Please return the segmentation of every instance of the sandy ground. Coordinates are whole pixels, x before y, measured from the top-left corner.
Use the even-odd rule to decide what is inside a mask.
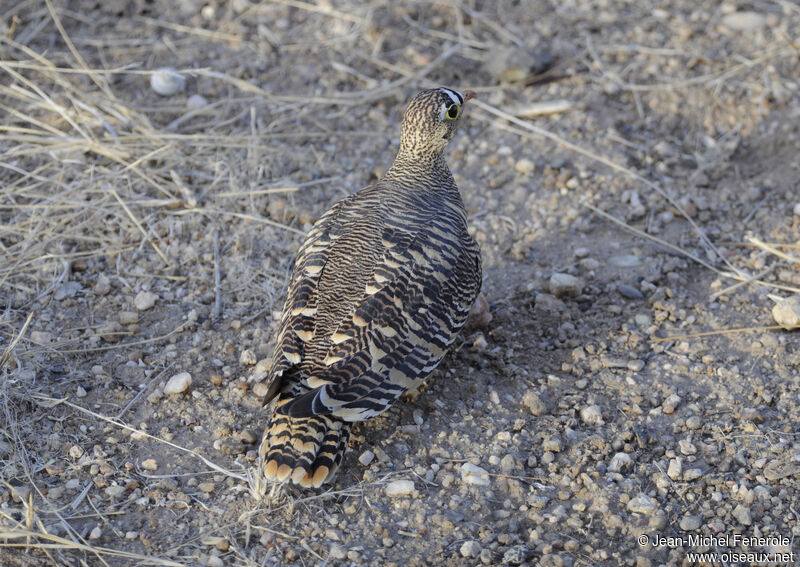
[[[798,562],[800,513],[800,350],[796,333],[774,328],[773,304],[800,291],[800,98],[800,9],[794,2],[413,2],[133,2],[4,2],[0,7],[0,342],[0,563],[4,565],[637,565],[790,565]],[[494,320],[484,328],[470,330],[418,396],[359,426],[334,484],[317,493],[267,486],[259,479],[256,446],[268,417],[259,400],[264,387],[250,379],[256,363],[269,357],[290,261],[312,223],[333,201],[370,183],[392,163],[404,102],[421,88],[439,84],[478,92],[447,154],[484,255],[484,289]],[[163,97],[150,88],[155,69],[177,69],[177,92]],[[164,393],[169,379],[186,372],[192,381],[184,391]]]

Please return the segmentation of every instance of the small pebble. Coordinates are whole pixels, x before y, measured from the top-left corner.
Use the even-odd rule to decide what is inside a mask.
[[[336,543],[332,543],[329,549],[329,558],[335,560],[339,561],[344,560],[347,556],[347,550],[341,545]]]
[[[562,448],[562,444],[560,439],[557,435],[553,435],[543,440],[541,447],[543,451],[549,451],[554,453],[561,452]]]
[[[258,436],[252,431],[247,429],[240,431],[237,435],[238,439],[242,442],[246,444],[254,444],[258,440]]]
[[[696,430],[702,426],[702,422],[699,416],[691,416],[686,419],[686,425],[687,429],[692,430]]]
[[[222,559],[218,556],[214,555],[209,555],[205,565],[208,567],[224,567],[224,563]]]
[[[366,450],[358,457],[359,463],[363,466],[368,466],[372,462],[376,455],[370,450]]]
[[[101,526],[95,526],[89,535],[89,538],[94,540],[95,539],[99,539],[102,535],[102,531],[100,527]]]
[[[192,381],[192,376],[187,372],[182,372],[171,377],[164,387],[163,391],[165,395],[178,394],[185,392],[189,387]]]
[[[630,500],[627,504],[627,509],[632,512],[643,514],[648,516],[654,514],[658,509],[658,504],[656,500],[644,494],[640,494]]]
[[[83,398],[87,396],[87,392],[82,386],[78,385],[76,390],[76,394],[78,398]]]
[[[415,491],[415,487],[413,481],[409,480],[395,480],[386,485],[385,490],[385,494],[389,497],[395,498],[396,497],[405,497],[413,495]]]
[[[627,362],[626,367],[630,370],[634,372],[638,372],[642,370],[645,366],[645,362],[642,360],[631,360]]]
[[[122,334],[122,325],[117,321],[109,321],[99,326],[96,331],[97,335],[101,337],[104,341],[111,343],[115,343],[119,341]]]
[[[97,279],[96,283],[93,287],[93,291],[98,295],[102,296],[107,294],[112,290],[111,281],[108,276],[104,274],[100,274]]]
[[[639,266],[641,264],[641,260],[638,256],[634,255],[618,255],[610,258],[609,261],[612,265],[622,268],[631,268]]]
[[[528,408],[531,413],[535,416],[540,416],[547,413],[547,406],[538,392],[528,390],[523,396],[522,401],[524,406]]]
[[[793,208],[793,214],[797,216],[800,216],[800,203],[797,203]]]
[[[777,302],[772,309],[772,315],[777,324],[788,330],[792,330],[800,327],[800,295],[795,295]]]
[[[766,18],[762,15],[758,13],[750,11],[739,11],[724,15],[721,20],[721,25],[732,31],[747,31],[762,27],[766,22]]]
[[[142,460],[141,467],[145,470],[154,471],[158,469],[158,465],[155,459],[150,458],[143,461]]]
[[[141,291],[135,296],[134,301],[134,305],[136,309],[140,311],[144,311],[152,308],[155,304],[158,297],[155,293],[148,291]]]
[[[752,517],[750,507],[740,504],[733,509],[732,513],[733,517],[741,524],[747,526],[752,525]]]
[[[590,425],[602,425],[604,422],[601,409],[598,405],[592,405],[582,408],[580,411],[580,415],[583,422]]]
[[[461,545],[460,550],[461,555],[466,558],[477,557],[480,555],[482,548],[479,542],[472,540],[468,540]]]
[[[531,160],[523,158],[517,161],[515,165],[515,170],[519,173],[524,174],[528,174],[534,171],[535,166]]]
[[[151,76],[150,83],[151,89],[158,94],[162,96],[171,96],[183,91],[186,84],[186,79],[178,72],[171,68],[162,68],[153,72]]]
[[[248,349],[244,349],[240,354],[239,361],[241,364],[251,366],[256,365],[257,361],[256,354],[252,350]]]
[[[202,108],[208,105],[207,99],[201,95],[197,94],[193,94],[188,98],[187,103],[187,108],[192,110]]]
[[[40,331],[36,330],[31,332],[30,335],[31,340],[36,344],[41,345],[46,345],[51,343],[53,339],[52,333],[44,331]]]
[[[120,324],[125,325],[130,325],[135,324],[139,322],[139,317],[138,313],[129,311],[121,311],[118,316]]]
[[[501,459],[499,464],[500,468],[503,473],[508,474],[512,472],[516,467],[516,462],[513,456],[508,454]]]
[[[678,442],[681,454],[686,455],[693,455],[697,453],[697,449],[695,445],[688,439],[683,439]]]
[[[683,481],[691,481],[695,480],[699,478],[703,475],[702,469],[694,467],[696,468],[692,468],[686,469],[683,473]]]
[[[702,524],[702,520],[700,516],[693,515],[691,516],[686,516],[681,519],[679,523],[680,528],[684,531],[694,531],[700,528]]]
[[[580,279],[569,274],[559,273],[555,273],[550,277],[549,284],[549,289],[551,293],[557,297],[578,295],[582,289],[583,285]]]
[[[464,483],[475,486],[490,486],[490,478],[488,475],[488,471],[471,463],[467,462],[461,466],[461,478]]]
[[[81,283],[76,281],[67,281],[59,287],[56,291],[54,295],[54,300],[60,301],[67,298],[71,298],[75,297],[82,288]]]
[[[125,491],[125,487],[117,485],[110,485],[105,490],[106,495],[112,498],[117,498],[121,496]]]
[[[672,394],[664,400],[662,406],[662,412],[665,414],[672,414],[676,409],[679,405],[681,401],[681,397],[676,394]]]
[[[472,348],[477,351],[484,351],[488,345],[488,343],[483,333],[478,333],[474,341],[473,340]]]
[[[608,466],[608,470],[612,472],[621,472],[629,467],[632,461],[631,457],[627,453],[621,452],[617,452],[612,458]]]
[[[643,293],[638,289],[632,286],[625,284],[619,284],[618,289],[619,293],[624,297],[630,299],[644,299]]]
[[[515,545],[508,549],[503,556],[503,563],[513,565],[520,565],[524,563],[530,550],[524,545]]]
[[[667,476],[674,480],[680,480],[682,475],[682,459],[679,457],[670,460],[667,472]]]

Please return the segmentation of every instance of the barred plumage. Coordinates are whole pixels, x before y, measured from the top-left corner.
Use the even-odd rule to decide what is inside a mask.
[[[260,449],[268,479],[317,487],[332,478],[346,450],[351,424],[382,413],[406,390],[417,387],[438,364],[452,344],[481,288],[480,249],[467,231],[466,212],[457,187],[443,157],[444,148],[456,131],[463,103],[475,95],[439,88],[423,91],[410,101],[404,116],[400,148],[393,165],[380,181],[336,203],[317,221],[297,255],[289,286],[271,366],[267,373],[268,392],[263,403],[275,402],[272,419],[265,431]]]

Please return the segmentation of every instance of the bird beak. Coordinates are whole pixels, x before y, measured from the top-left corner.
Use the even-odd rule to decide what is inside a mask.
[[[465,91],[464,94],[464,102],[466,102],[477,96],[475,92],[471,91]]]

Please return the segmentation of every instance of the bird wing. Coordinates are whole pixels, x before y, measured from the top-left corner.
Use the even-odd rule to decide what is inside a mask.
[[[400,214],[383,203],[373,206],[369,227],[363,225],[365,214],[350,216],[346,203],[321,221],[299,253],[295,272],[321,266],[319,273],[293,279],[291,299],[287,300],[284,341],[280,341],[283,358],[300,368],[298,386],[278,404],[277,412],[293,417],[330,414],[346,421],[358,421],[384,412],[405,390],[417,386],[439,363],[461,327],[480,288],[480,255],[476,244],[466,232],[466,217],[456,204],[444,201],[424,214]],[[344,261],[337,247],[354,245],[353,233],[362,246]],[[338,236],[327,236],[329,224],[339,225]]]

